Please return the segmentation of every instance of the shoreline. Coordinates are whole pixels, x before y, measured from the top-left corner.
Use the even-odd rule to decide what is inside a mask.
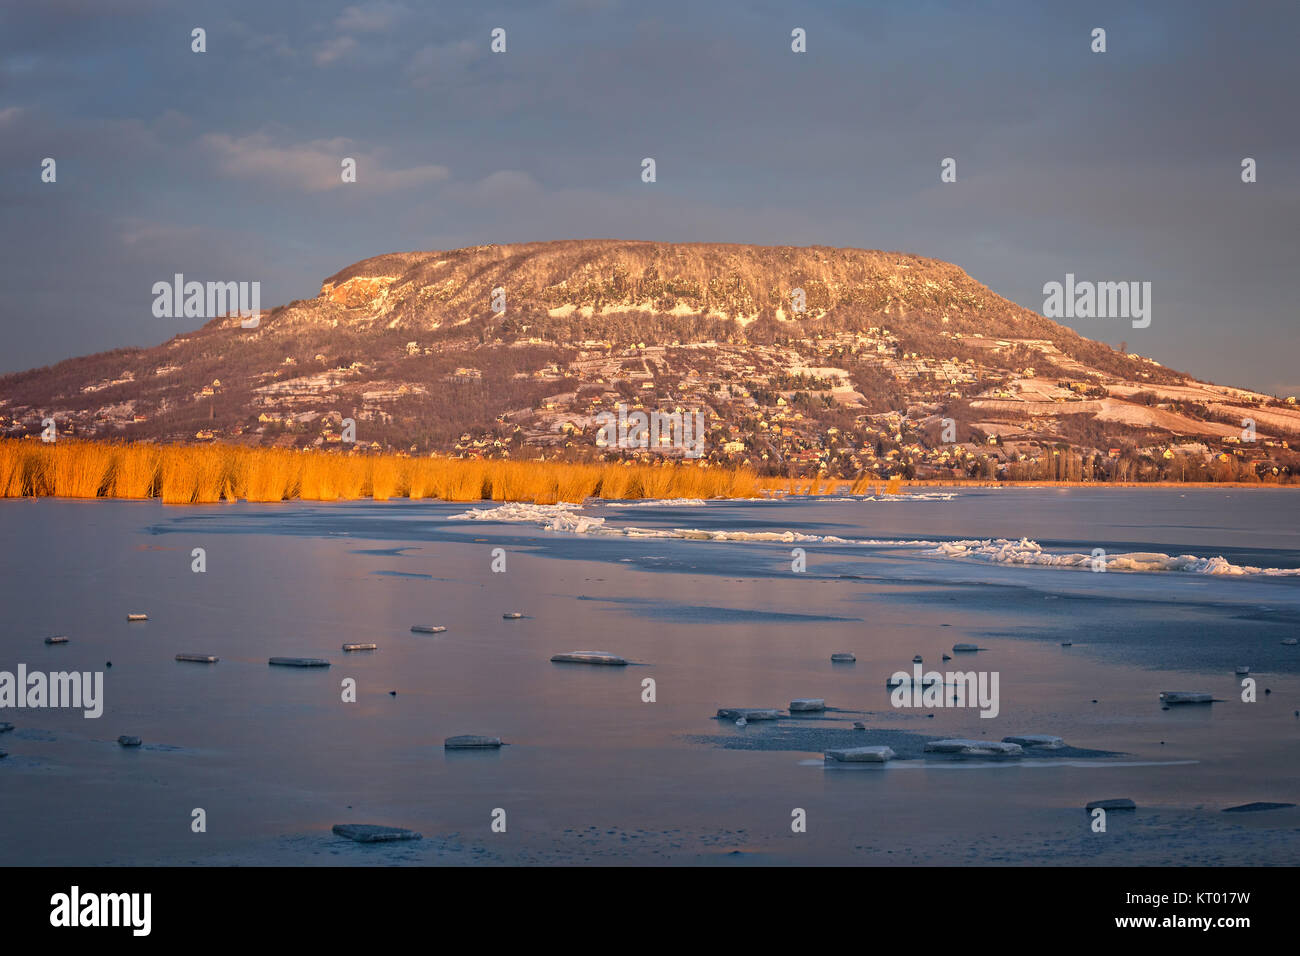
[[[1300,490],[1300,483],[1287,484],[1270,482],[1180,482],[1159,481],[1149,482],[1090,482],[1047,480],[1039,481],[997,481],[985,479],[959,480],[912,479],[903,481],[903,487],[979,487],[983,488],[1002,487],[1029,488],[1043,487],[1058,488],[1116,488],[1131,489],[1150,488],[1173,489],[1179,488],[1202,489],[1232,488],[1245,489]]]
[[[1117,482],[971,479],[907,479],[863,474],[853,478],[764,476],[751,469],[663,459],[652,464],[626,461],[583,462],[441,457],[257,448],[224,444],[168,445],[64,441],[47,443],[0,438],[0,498],[158,499],[167,504],[209,504],[238,501],[253,502],[419,499],[464,502],[582,503],[591,500],[740,500],[760,497],[816,499],[834,495],[905,496],[908,488],[1177,488],[1194,489],[1297,488],[1298,484],[1254,482]]]

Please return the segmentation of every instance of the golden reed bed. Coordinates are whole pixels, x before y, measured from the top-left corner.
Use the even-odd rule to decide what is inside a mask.
[[[886,488],[874,481],[761,478],[751,470],[681,463],[647,465],[427,458],[254,448],[216,444],[197,446],[85,442],[63,439],[50,445],[30,440],[4,439],[0,441],[0,497],[52,496],[74,498],[162,499],[167,504],[197,504],[224,501],[276,502],[295,499],[321,501],[405,498],[462,501],[580,502],[585,499],[748,498],[774,494],[822,495],[837,492],[900,491],[896,479]]]

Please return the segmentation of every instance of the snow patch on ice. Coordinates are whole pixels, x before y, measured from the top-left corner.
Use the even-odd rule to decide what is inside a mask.
[[[1056,554],[1045,551],[1038,543],[1027,538],[1016,540],[1004,539],[970,539],[941,543],[921,553],[946,558],[979,560],[997,564],[1029,565],[1092,570],[1094,559],[1092,555],[1079,553]],[[1187,554],[1175,556],[1162,553],[1135,552],[1106,556],[1105,564],[1106,571],[1155,572],[1169,571],[1202,574],[1236,576],[1256,575],[1287,576],[1300,575],[1300,569],[1264,568],[1234,565],[1222,556],[1205,558]]]
[[[917,492],[897,495],[883,495],[847,496],[820,498],[815,499],[822,501],[847,502],[872,502],[893,503],[913,501],[944,501],[953,500],[959,496],[955,493],[925,492]]]
[[[804,533],[791,530],[747,531],[670,528],[613,527],[606,524],[606,518],[577,514],[583,506],[571,503],[548,504],[506,503],[491,508],[472,508],[448,519],[503,522],[530,523],[544,530],[567,533],[644,538],[782,544],[825,544],[880,549],[917,549],[922,556],[1005,565],[1050,567],[1061,569],[1092,570],[1095,558],[1090,554],[1049,552],[1032,539],[967,539],[952,541],[881,539],[857,539]],[[1144,552],[1107,555],[1106,571],[1147,573],[1176,572],[1222,576],[1300,576],[1300,570],[1235,565],[1222,556],[1206,557]],[[626,507],[647,506],[668,502],[647,502],[621,505]],[[692,500],[694,507],[706,504],[702,501]]]
[[[465,512],[450,516],[447,520],[474,520],[517,523],[530,523],[547,530],[577,533],[586,533],[603,524],[605,519],[574,514],[583,506],[572,503],[540,504],[511,502],[490,508],[472,508]]]
[[[450,516],[448,520],[484,520],[504,522],[529,522],[548,519],[556,514],[581,510],[581,505],[572,503],[538,504],[519,502],[509,502],[489,508],[471,508],[465,512]]]
[[[602,502],[606,507],[617,508],[670,507],[703,507],[707,503],[702,499],[648,499],[633,501],[612,501]]]

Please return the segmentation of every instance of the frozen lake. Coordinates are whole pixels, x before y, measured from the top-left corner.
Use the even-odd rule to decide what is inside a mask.
[[[533,508],[480,503],[407,502],[166,507],[152,501],[0,501],[1,671],[103,671],[104,716],[93,720],[72,709],[1,709],[0,812],[0,864],[665,863],[1294,863],[1300,849],[1300,813],[1294,809],[1222,815],[1222,808],[1257,801],[1300,802],[1300,648],[1281,643],[1300,634],[1300,499],[1285,490],[936,489],[892,501],[849,499]],[[997,671],[1001,698],[995,719],[965,707],[894,708],[884,681],[920,654],[926,669]],[[1077,751],[994,764],[926,759],[925,740],[1055,734]],[[777,707],[820,696],[836,711],[742,727],[713,717],[719,707]],[[900,753],[889,765],[864,771],[823,768],[823,749],[884,742]],[[336,822],[390,824],[423,832],[421,842],[374,846],[348,843],[329,832]],[[551,664],[553,653],[602,648],[638,662],[629,668]],[[1107,833],[1092,833],[1083,804],[1115,796],[1135,799],[1137,814],[1111,814]],[[491,753],[443,752],[443,738],[461,734],[500,735],[509,745]],[[1212,691],[1218,703],[1161,710],[1159,691]],[[270,656],[329,658],[331,668],[269,668]],[[1250,666],[1258,700],[1246,704],[1236,666]],[[177,653],[219,655],[214,665],[176,662]],[[985,649],[940,661],[960,641]],[[344,654],[346,642],[376,642],[378,650]],[[1094,549],[1104,549],[1108,573],[1091,572]],[[191,831],[193,809],[206,811],[207,832]],[[806,811],[807,832],[791,832],[793,810]],[[446,625],[442,634],[411,634],[414,624]],[[141,749],[117,746],[122,733],[144,738]],[[193,548],[205,550],[206,571],[193,572]],[[342,700],[344,679],[356,680],[356,702]],[[832,665],[833,652],[855,653],[856,664]],[[505,810],[506,833],[491,830],[496,809]]]

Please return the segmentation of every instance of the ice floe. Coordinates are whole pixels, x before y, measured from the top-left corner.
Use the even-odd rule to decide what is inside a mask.
[[[904,674],[904,676],[892,676],[886,680],[886,688],[893,689],[907,685],[913,684],[913,678]],[[936,678],[928,677],[923,677],[920,684],[924,687],[929,687],[934,685],[939,682]]]
[[[1009,539],[969,539],[939,543],[921,553],[948,558],[983,560],[991,563],[1093,570],[1095,558],[1092,554],[1073,553],[1057,554],[1045,551],[1038,543],[1026,537],[1016,541]],[[1105,559],[1105,570],[1110,571],[1155,572],[1171,571],[1202,574],[1236,576],[1251,575],[1300,576],[1300,569],[1263,568],[1237,565],[1220,556],[1206,558],[1189,555],[1172,556],[1164,553],[1134,552],[1112,555]]]
[[[1136,804],[1132,799],[1126,798],[1114,798],[1099,800],[1089,802],[1085,807],[1086,811],[1091,811],[1095,809],[1112,810],[1136,810]]]
[[[779,711],[774,708],[719,708],[716,715],[718,719],[745,719],[746,721],[775,720],[779,719]]]
[[[578,515],[573,513],[581,509],[581,504],[561,503],[548,505],[517,502],[511,502],[490,508],[472,508],[465,512],[449,516],[448,520],[471,520],[516,523],[532,523],[546,530],[576,533],[586,533],[604,524],[603,518]]]
[[[619,666],[630,664],[628,660],[611,652],[596,650],[578,650],[554,655],[549,659],[553,662]]]
[[[1016,744],[1024,748],[1053,749],[1060,749],[1064,747],[1063,739],[1057,736],[1042,734],[1027,734],[1002,737],[1002,742]]]
[[[1279,809],[1295,808],[1296,804],[1285,802],[1256,802],[1225,808],[1221,812],[1256,812]]]
[[[881,495],[845,496],[819,498],[815,500],[823,501],[846,502],[894,503],[913,501],[945,501],[952,500],[958,497],[957,493],[934,492],[911,492],[907,494],[891,495]]]
[[[791,701],[789,707],[790,713],[799,712],[821,712],[826,710],[826,703],[825,699],[819,698],[799,698]]]
[[[337,824],[332,827],[332,832],[337,835],[357,842],[366,843],[417,840],[422,839],[422,835],[417,832],[397,827],[361,824]]]
[[[881,745],[834,749],[825,751],[824,759],[828,762],[884,763],[894,758],[896,754],[890,747]]]
[[[1167,691],[1159,694],[1160,700],[1166,704],[1196,704],[1211,703],[1213,699],[1212,694],[1207,692]]]
[[[984,757],[1017,756],[1023,754],[1023,747],[1015,743],[973,740],[967,739],[945,739],[926,742],[923,752],[957,756]]]
[[[606,507],[621,508],[668,507],[704,507],[707,503],[702,499],[649,499],[645,500],[625,501],[610,501],[602,502]]]

